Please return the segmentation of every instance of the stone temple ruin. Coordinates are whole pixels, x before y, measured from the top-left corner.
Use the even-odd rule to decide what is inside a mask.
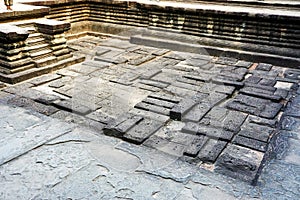
[[[9,104],[24,107],[50,116],[85,125],[110,136],[119,138],[130,143],[157,149],[204,168],[255,184],[263,167],[274,155],[281,145],[281,133],[285,119],[289,116],[298,116],[296,96],[300,77],[300,42],[299,38],[300,20],[299,6],[295,1],[289,4],[273,3],[262,1],[187,1],[91,0],[63,0],[43,1],[38,0],[25,3],[27,10],[0,13],[0,78],[2,90],[1,99]]]

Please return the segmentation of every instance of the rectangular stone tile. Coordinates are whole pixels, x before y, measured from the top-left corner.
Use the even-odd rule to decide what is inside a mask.
[[[255,180],[258,171],[263,158],[263,153],[261,152],[242,147],[235,145],[231,145],[231,144],[227,146],[227,147],[217,160],[216,165],[215,171],[232,177],[241,179],[251,183]]]
[[[26,82],[27,83],[22,83],[9,87],[4,88],[3,91],[13,94],[17,94],[17,95],[24,91],[25,90],[31,87],[33,87],[33,84]]]
[[[202,148],[198,154],[197,159],[198,157],[201,161],[206,162],[214,163],[217,159],[218,157],[226,146],[227,144],[228,143],[223,141],[211,139],[210,140],[209,139],[203,148]]]
[[[163,88],[167,87],[169,84],[170,83],[166,83],[157,81],[142,79],[144,80],[140,80],[139,82],[146,85],[157,87],[162,89]]]
[[[143,117],[139,116],[131,116],[133,117],[129,118],[123,122],[117,125],[114,129],[118,132],[123,135],[125,133],[135,126],[143,120]]]
[[[267,104],[263,111],[258,115],[261,117],[263,117],[269,119],[274,119],[277,115],[283,106],[281,103],[270,103],[268,104]]]
[[[137,72],[141,74],[141,78],[144,79],[150,79],[155,76],[161,73],[163,71],[160,69],[155,68],[151,68],[149,69],[145,69],[137,71]]]
[[[29,82],[32,84],[36,86],[39,85],[52,81],[56,80],[60,78],[61,78],[61,76],[57,74],[46,74],[30,80]]]
[[[256,114],[260,112],[261,111],[257,108],[252,106],[246,105],[240,102],[236,101],[233,100],[233,101],[228,102],[226,105],[227,108],[239,111],[244,112],[251,114]]]
[[[206,75],[202,74],[186,74],[188,75],[183,75],[183,79],[184,78],[195,81],[202,82],[208,82],[212,79],[213,75],[209,74]]]
[[[161,89],[157,87],[152,86],[143,84],[142,83],[138,83],[134,85],[135,87],[148,91],[153,92],[157,92],[161,91]]]
[[[171,109],[170,114],[171,119],[177,120],[181,120],[186,113],[194,107],[197,103],[196,101],[190,98],[187,98],[182,100]]]
[[[70,77],[63,77],[61,78],[50,82],[48,86],[52,88],[58,88],[62,87],[66,84],[71,81],[72,78]]]
[[[180,102],[182,98],[177,96],[165,93],[152,93],[154,94],[150,94],[149,97],[158,99],[171,102],[174,103],[178,103]]]
[[[79,64],[80,65],[73,65],[67,68],[70,70],[84,75],[87,75],[99,69],[96,67],[91,66],[87,65],[83,65]]]
[[[245,79],[245,84],[247,87],[247,83],[256,84],[258,84],[261,79],[262,81],[262,78],[257,76],[252,75],[252,76],[249,77]]]
[[[212,91],[219,93],[230,95],[232,95],[235,90],[235,87],[231,86],[229,86],[218,85],[212,89],[214,90]]]
[[[53,102],[53,105],[61,109],[63,109],[67,111],[76,113],[81,115],[85,115],[91,112],[92,112],[92,110],[86,106],[79,103],[75,101],[71,101],[73,100],[71,99],[67,100],[60,100]]]
[[[171,118],[168,116],[152,112],[139,109],[134,108],[130,110],[129,111],[130,115],[131,114],[143,116],[143,117],[148,118],[155,120],[160,121],[164,123],[168,121]]]
[[[274,119],[272,120],[259,117],[255,116],[249,116],[247,120],[247,122],[256,124],[266,126],[273,128],[275,128],[278,122],[276,119]]]
[[[178,87],[173,85],[169,85],[168,87],[164,89],[166,91],[172,94],[176,94],[175,95],[185,98],[184,97],[192,96],[196,94],[197,92],[198,91],[194,91],[189,89]]]
[[[197,123],[192,122],[189,122],[185,123],[185,125],[182,129],[181,131],[185,133],[196,135],[197,135],[199,127],[199,124]]]
[[[271,70],[272,66],[271,64],[263,63],[259,63],[257,67],[256,66],[256,70],[269,71]]]
[[[201,123],[198,127],[198,134],[205,135],[211,138],[218,139],[226,140],[230,141],[233,138],[234,134],[233,132],[224,130],[223,128],[218,128],[209,126],[201,125]]]
[[[176,87],[185,89],[193,91],[198,91],[203,87],[201,86],[193,85],[188,83],[178,82],[180,81],[176,81],[170,84]]]
[[[245,106],[257,108],[258,111],[263,110],[266,104],[271,103],[268,100],[259,98],[246,95],[240,94],[234,98],[231,102],[238,103],[245,105]]]
[[[243,136],[249,138],[250,138],[264,142],[268,142],[268,141],[270,137],[271,133],[270,133],[266,131],[262,132],[258,132],[253,130],[242,129],[244,130],[241,130],[238,134],[239,136]]]
[[[242,82],[235,81],[224,79],[226,78],[218,78],[216,77],[212,79],[213,84],[214,83],[223,84],[227,86],[227,85],[229,86],[233,86],[239,88],[243,87],[244,85],[244,83]]]
[[[141,102],[144,102],[150,104],[156,105],[162,107],[166,108],[171,109],[175,106],[175,103],[174,103],[167,101],[157,99],[149,97],[148,97]]]
[[[277,90],[276,88],[276,92],[275,90],[274,95],[279,96],[283,99],[288,99],[286,100],[290,99],[288,97],[289,91],[287,90],[278,88]]]
[[[264,152],[267,150],[267,143],[250,138],[244,137],[240,135],[237,136],[233,139],[232,143],[235,144],[245,147],[247,147],[251,149],[259,151]]]
[[[210,110],[211,108],[210,104],[206,103],[200,103],[195,106],[189,111],[185,114],[182,120],[185,121],[199,122]]]
[[[253,83],[245,82],[245,86],[248,87],[250,87],[260,89],[266,91],[275,92],[276,90],[276,88],[271,86],[269,86],[258,84]]]
[[[55,107],[46,105],[36,102],[31,99],[26,98],[22,97],[12,97],[14,98],[10,98],[7,102],[9,104],[15,105],[16,106],[21,107],[38,112],[48,116],[53,114],[58,111],[60,110],[56,108]]]
[[[203,86],[204,82],[202,81],[200,81],[192,79],[187,78],[183,76],[182,77],[178,77],[176,80],[176,81],[189,84],[199,86]]]
[[[129,113],[125,113],[121,115],[115,119],[111,119],[113,120],[107,122],[107,124],[104,128],[103,130],[104,134],[108,135],[115,136],[116,133],[116,136],[119,136],[119,134],[115,129],[116,127],[124,122],[129,119],[135,117],[133,116],[137,116],[136,115]]]
[[[148,138],[152,135],[159,129],[163,126],[163,123],[161,122],[146,118],[144,118],[141,122],[128,131],[123,135],[123,139],[136,144],[140,144],[142,143]]]
[[[276,80],[274,79],[269,79],[263,78],[263,79],[259,81],[259,84],[273,87],[276,83]]]
[[[211,107],[216,106],[216,105],[221,103],[222,102],[227,99],[228,95],[216,92],[209,92],[209,95],[201,102],[207,103],[211,105]]]
[[[112,117],[108,115],[103,112],[99,111],[101,110],[96,110],[96,111],[89,113],[91,114],[86,115],[86,117],[92,119],[96,121],[98,121],[104,124],[106,124],[112,120],[114,119]]]
[[[149,138],[143,143],[146,146],[151,147],[157,149],[166,153],[180,157],[182,156],[185,148],[185,146],[181,144],[172,142],[157,136],[154,135]]]
[[[262,90],[249,87],[246,87],[242,89],[241,88],[240,93],[256,97],[258,97],[270,100],[275,101],[277,102],[281,100],[281,96],[274,95],[272,92],[270,92]]]
[[[240,112],[234,111],[229,111],[229,112],[224,121],[223,120],[223,125],[222,127],[226,130],[234,132],[238,132],[240,129],[240,128],[246,119],[248,115]]]
[[[187,146],[184,152],[184,156],[185,155],[193,157],[196,157],[198,153],[204,146],[208,140],[209,138],[205,136],[201,135],[200,136],[196,136],[196,138],[189,144]]]
[[[234,65],[238,67],[243,67],[249,69],[253,64],[254,63],[250,62],[240,60]]]
[[[156,113],[165,115],[169,116],[170,114],[170,109],[159,106],[146,103],[142,102],[139,103],[134,106],[134,108],[143,109],[141,110],[151,111]]]

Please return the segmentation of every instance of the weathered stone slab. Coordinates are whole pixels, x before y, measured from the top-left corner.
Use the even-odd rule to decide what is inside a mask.
[[[96,121],[98,121],[104,124],[108,124],[109,122],[113,120],[113,118],[112,117],[108,115],[103,112],[99,111],[101,110],[96,110],[96,111],[89,113],[91,114],[86,115],[86,117],[92,119]]]
[[[140,80],[139,82],[146,85],[157,87],[162,89],[163,88],[167,87],[169,85],[168,83],[158,82],[160,81],[146,80]]]
[[[57,74],[48,74],[41,76],[33,79],[29,81],[31,83],[36,86],[52,81],[56,80],[60,78],[61,78],[61,76]]]
[[[227,144],[228,143],[220,140],[218,140],[210,139],[200,151],[197,157],[198,158],[202,161],[204,162],[208,162],[213,163],[217,160],[218,157],[226,146]]]
[[[170,109],[155,105],[142,102],[139,103],[134,106],[134,108],[143,109],[141,110],[151,111],[156,113],[165,115],[169,116],[170,114]]]
[[[205,135],[211,138],[216,139],[228,140],[230,141],[234,135],[234,133],[230,131],[227,131],[222,128],[210,127],[212,126],[199,125],[198,128],[198,133],[204,135]]]
[[[21,41],[25,41],[27,38],[29,34],[26,30],[26,29],[18,27],[13,25],[7,24],[1,24],[0,27],[0,39],[1,43],[11,43]]]
[[[199,122],[209,111],[211,109],[211,105],[207,103],[200,103],[195,106],[189,111],[185,114],[182,120],[185,121]]]
[[[227,147],[217,160],[216,165],[215,171],[227,175],[244,180],[250,182],[252,182],[255,178],[258,171],[263,158],[263,154],[264,153],[253,150],[246,148],[233,145],[229,144]]]
[[[276,90],[276,88],[271,86],[262,85],[258,83],[253,83],[245,81],[245,86],[250,87],[261,89],[261,90],[275,92]]]
[[[173,85],[169,85],[168,87],[164,89],[166,91],[172,94],[174,94],[183,98],[190,96],[192,96],[196,94],[197,92],[198,91],[194,91],[189,89],[178,87]]]
[[[184,156],[185,155],[193,157],[196,157],[198,153],[203,147],[205,145],[209,138],[205,136],[201,135],[200,136],[196,136],[196,138],[189,144],[188,145],[186,148],[184,152]]]
[[[149,97],[148,97],[141,102],[144,102],[150,104],[156,105],[159,106],[166,108],[171,109],[175,106],[175,103],[170,102],[166,101],[153,98]]]
[[[148,138],[152,135],[160,128],[163,126],[163,123],[158,121],[153,120],[148,118],[144,118],[141,122],[128,131],[123,135],[123,139],[131,142],[136,144],[140,144],[142,143]]]
[[[11,98],[6,102],[9,104],[15,105],[16,106],[21,107],[38,112],[48,116],[53,114],[60,110],[56,108],[55,107],[46,105],[39,103],[27,98],[21,97],[13,97],[15,98]]]
[[[124,134],[125,133],[135,126],[137,124],[143,120],[143,117],[139,116],[131,116],[133,117],[129,118],[115,127],[114,129],[120,133],[120,134]]]
[[[250,130],[244,129],[245,130],[241,130],[238,134],[240,136],[242,136],[250,138],[264,142],[268,142],[268,141],[270,137],[271,133],[267,132],[268,131],[262,132],[255,132],[254,130]]]
[[[238,67],[243,67],[248,69],[249,68],[254,64],[252,62],[242,61],[240,60],[234,65]]]
[[[178,103],[180,102],[182,98],[177,96],[165,93],[152,93],[154,94],[150,94],[149,97],[162,100],[164,101],[168,101],[172,103]]]
[[[197,104],[197,103],[194,99],[188,98],[182,100],[171,109],[170,114],[171,119],[177,120],[181,120],[183,116]]]
[[[59,107],[57,108],[63,109],[67,111],[76,113],[81,115],[85,115],[91,112],[92,110],[86,106],[79,103],[75,101],[72,101],[72,99],[67,99],[69,100],[60,100],[53,102],[54,106]]]
[[[204,135],[214,139],[231,140],[234,135],[234,133],[230,131],[227,131],[222,128],[219,128],[205,125],[201,124],[193,123],[194,122],[189,122],[185,124],[186,125],[182,128],[182,132],[188,133],[191,134]]]
[[[244,83],[242,82],[234,81],[223,78],[218,77],[214,77],[212,80],[213,83],[224,84],[224,85],[233,86],[239,88],[243,87],[244,85]]]
[[[267,104],[263,111],[258,115],[261,117],[262,117],[266,118],[271,119],[275,118],[283,106],[281,103],[270,103],[268,104]]]
[[[263,63],[259,63],[257,67],[256,66],[256,70],[269,71],[271,70],[272,66],[271,64]]]
[[[264,152],[267,150],[267,143],[250,138],[244,137],[240,135],[236,136],[233,140],[232,143],[235,144],[242,146],[247,147],[251,149],[259,151]]]
[[[182,76],[187,79],[194,80],[192,81],[204,82],[208,82],[212,79],[213,75],[209,74],[204,75],[202,74],[189,74]]]
[[[250,123],[254,123],[260,125],[267,126],[273,128],[275,128],[277,124],[277,120],[275,119],[271,120],[263,118],[262,118],[255,116],[248,116],[250,117],[246,120]]]
[[[276,84],[276,80],[275,79],[271,79],[263,78],[263,79],[259,81],[259,84],[268,86],[272,86],[271,87],[275,85]]]
[[[172,142],[157,136],[154,135],[149,138],[143,143],[144,145],[150,147],[155,148],[169,154],[174,155],[179,157],[182,156],[185,148],[185,146],[181,144]]]
[[[271,91],[266,91],[259,89],[257,89],[249,87],[246,87],[242,89],[241,88],[240,93],[256,97],[258,97],[271,100],[273,101],[277,101],[277,102],[281,100],[281,96],[273,95]]]
[[[130,113],[126,113],[121,115],[115,119],[113,119],[110,121],[108,121],[106,126],[105,126],[103,130],[104,134],[112,136],[114,136],[118,137],[123,136],[116,130],[116,126],[117,127],[128,120],[133,119],[130,121],[134,123],[132,125],[132,123],[127,126],[128,128],[128,126],[132,127],[136,124],[136,120],[139,121],[143,120],[140,117],[136,118],[137,115],[135,115]],[[128,124],[127,122],[126,124]]]
[[[67,22],[54,20],[50,19],[41,19],[35,22],[37,26],[39,32],[52,35],[65,32],[66,31],[70,29],[71,25],[71,24]]]

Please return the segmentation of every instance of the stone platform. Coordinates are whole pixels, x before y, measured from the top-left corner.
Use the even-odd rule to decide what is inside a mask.
[[[213,57],[203,51],[201,54],[174,51],[132,44],[127,40],[109,38],[85,37],[77,40],[71,41],[67,44],[75,50],[75,54],[85,55],[88,59],[81,64],[74,65],[50,74],[35,78],[18,85],[6,87],[1,94],[3,101],[9,104],[22,107],[39,112],[46,115],[87,126],[107,135],[119,138],[132,144],[150,147],[174,156],[184,161],[201,167],[255,184],[263,166],[281,142],[278,145],[282,116],[286,115],[286,105],[293,105],[295,95],[299,84],[299,71],[265,63],[254,63],[227,57]]]

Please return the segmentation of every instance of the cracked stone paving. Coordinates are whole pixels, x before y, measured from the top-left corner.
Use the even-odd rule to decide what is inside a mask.
[[[1,83],[0,100],[1,111],[0,116],[1,137],[0,142],[0,199],[250,199],[298,199],[300,194],[299,184],[300,164],[299,157],[300,107],[299,70],[263,63],[248,62],[224,56],[216,57],[205,54],[186,53],[133,44],[124,39],[87,36],[67,42],[74,54],[86,56],[86,61],[13,85]]]

